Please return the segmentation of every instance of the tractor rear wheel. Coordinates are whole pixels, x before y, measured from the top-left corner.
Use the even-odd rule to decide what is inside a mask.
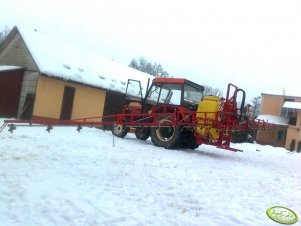
[[[121,124],[116,124],[115,126],[114,124],[112,131],[113,135],[114,135],[120,138],[124,138],[127,134],[129,130],[129,127],[127,127]]]
[[[151,139],[155,146],[163,147],[169,149],[173,149],[177,147],[180,141],[181,136],[180,127],[178,126],[173,126],[171,121],[165,118],[160,120],[160,126],[151,128],[150,136],[151,134]]]
[[[181,136],[181,140],[180,147],[186,149],[191,149],[193,150],[199,147],[199,144],[196,144],[196,140],[194,136],[194,132],[193,130],[189,130],[185,129],[187,130],[184,129],[182,132]]]
[[[199,144],[191,143],[184,143],[186,144],[182,144],[181,147],[182,148],[186,149],[190,149],[194,150],[198,148],[199,146]]]
[[[144,140],[144,141],[148,139],[150,135],[150,128],[148,127],[137,127],[135,131],[135,135],[137,139]]]

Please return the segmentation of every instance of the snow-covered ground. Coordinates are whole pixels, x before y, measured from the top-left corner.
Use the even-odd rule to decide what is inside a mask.
[[[120,226],[135,225],[205,225],[280,225],[267,218],[266,211],[268,207],[278,205],[290,208],[301,217],[301,155],[297,153],[288,153],[285,149],[253,144],[237,144],[232,147],[243,149],[243,153],[236,153],[204,145],[200,146],[196,151],[182,150],[168,150],[153,146],[150,140],[144,141],[136,140],[132,133],[123,139],[114,138],[114,146],[111,132],[85,127],[79,134],[73,127],[56,127],[48,134],[45,127],[19,127],[12,135],[5,129],[0,135],[0,225],[16,226],[86,225],[116,225]]]

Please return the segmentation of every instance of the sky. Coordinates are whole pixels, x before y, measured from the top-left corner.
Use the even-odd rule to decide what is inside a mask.
[[[170,76],[187,78],[197,83],[209,85],[221,89],[225,96],[228,83],[232,83],[246,91],[248,100],[263,93],[292,95],[301,96],[301,31],[301,2],[297,0],[255,0],[251,1],[235,0],[224,1],[220,0],[187,0],[183,1],[173,0],[154,0],[150,1],[138,0],[119,1],[115,0],[106,1],[88,0],[83,1],[31,0],[0,0],[0,28],[18,26],[36,29],[42,32],[87,49],[117,62],[128,65],[133,58],[145,57],[149,61],[160,63]]]

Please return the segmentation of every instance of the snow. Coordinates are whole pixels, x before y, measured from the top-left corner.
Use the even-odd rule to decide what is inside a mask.
[[[278,125],[288,125],[288,119],[273,115],[259,115],[256,119],[260,120],[264,120],[265,122]]]
[[[4,71],[15,70],[23,68],[18,66],[4,65],[0,65],[0,71]]]
[[[148,78],[153,79],[154,77],[124,65],[115,62],[68,43],[53,38],[37,31],[26,29],[22,27],[17,27],[30,52],[36,63],[41,73],[51,76],[59,77],[66,80],[70,80],[94,86],[119,92],[125,93],[126,85],[128,79],[140,80],[144,91],[146,90]]]
[[[267,207],[278,205],[290,208],[300,216],[301,212],[301,155],[297,153],[290,153],[284,149],[254,144],[232,144],[234,148],[243,149],[244,152],[232,152],[205,145],[200,146],[196,151],[184,150],[168,150],[153,146],[150,140],[142,141],[135,139],[134,134],[128,134],[124,139],[114,138],[110,132],[92,128],[84,128],[79,134],[74,127],[56,127],[48,134],[45,127],[18,127],[12,135],[5,128],[0,135],[0,214],[1,224],[6,226],[37,225],[49,226],[56,225],[112,225],[116,226],[143,225],[206,225],[278,225],[266,216]]]
[[[301,102],[294,102],[288,101],[284,103],[283,107],[286,108],[296,109],[301,110]]]

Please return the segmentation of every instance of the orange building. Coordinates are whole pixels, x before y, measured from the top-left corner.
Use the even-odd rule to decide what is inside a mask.
[[[296,150],[298,149],[298,145],[301,141],[301,97],[280,95],[262,94],[262,106],[261,113],[265,120],[271,119],[270,122],[274,122],[276,124],[280,124],[284,126],[282,129],[276,130],[259,130],[257,133],[257,141],[258,143],[284,147],[289,150],[291,149]]]

